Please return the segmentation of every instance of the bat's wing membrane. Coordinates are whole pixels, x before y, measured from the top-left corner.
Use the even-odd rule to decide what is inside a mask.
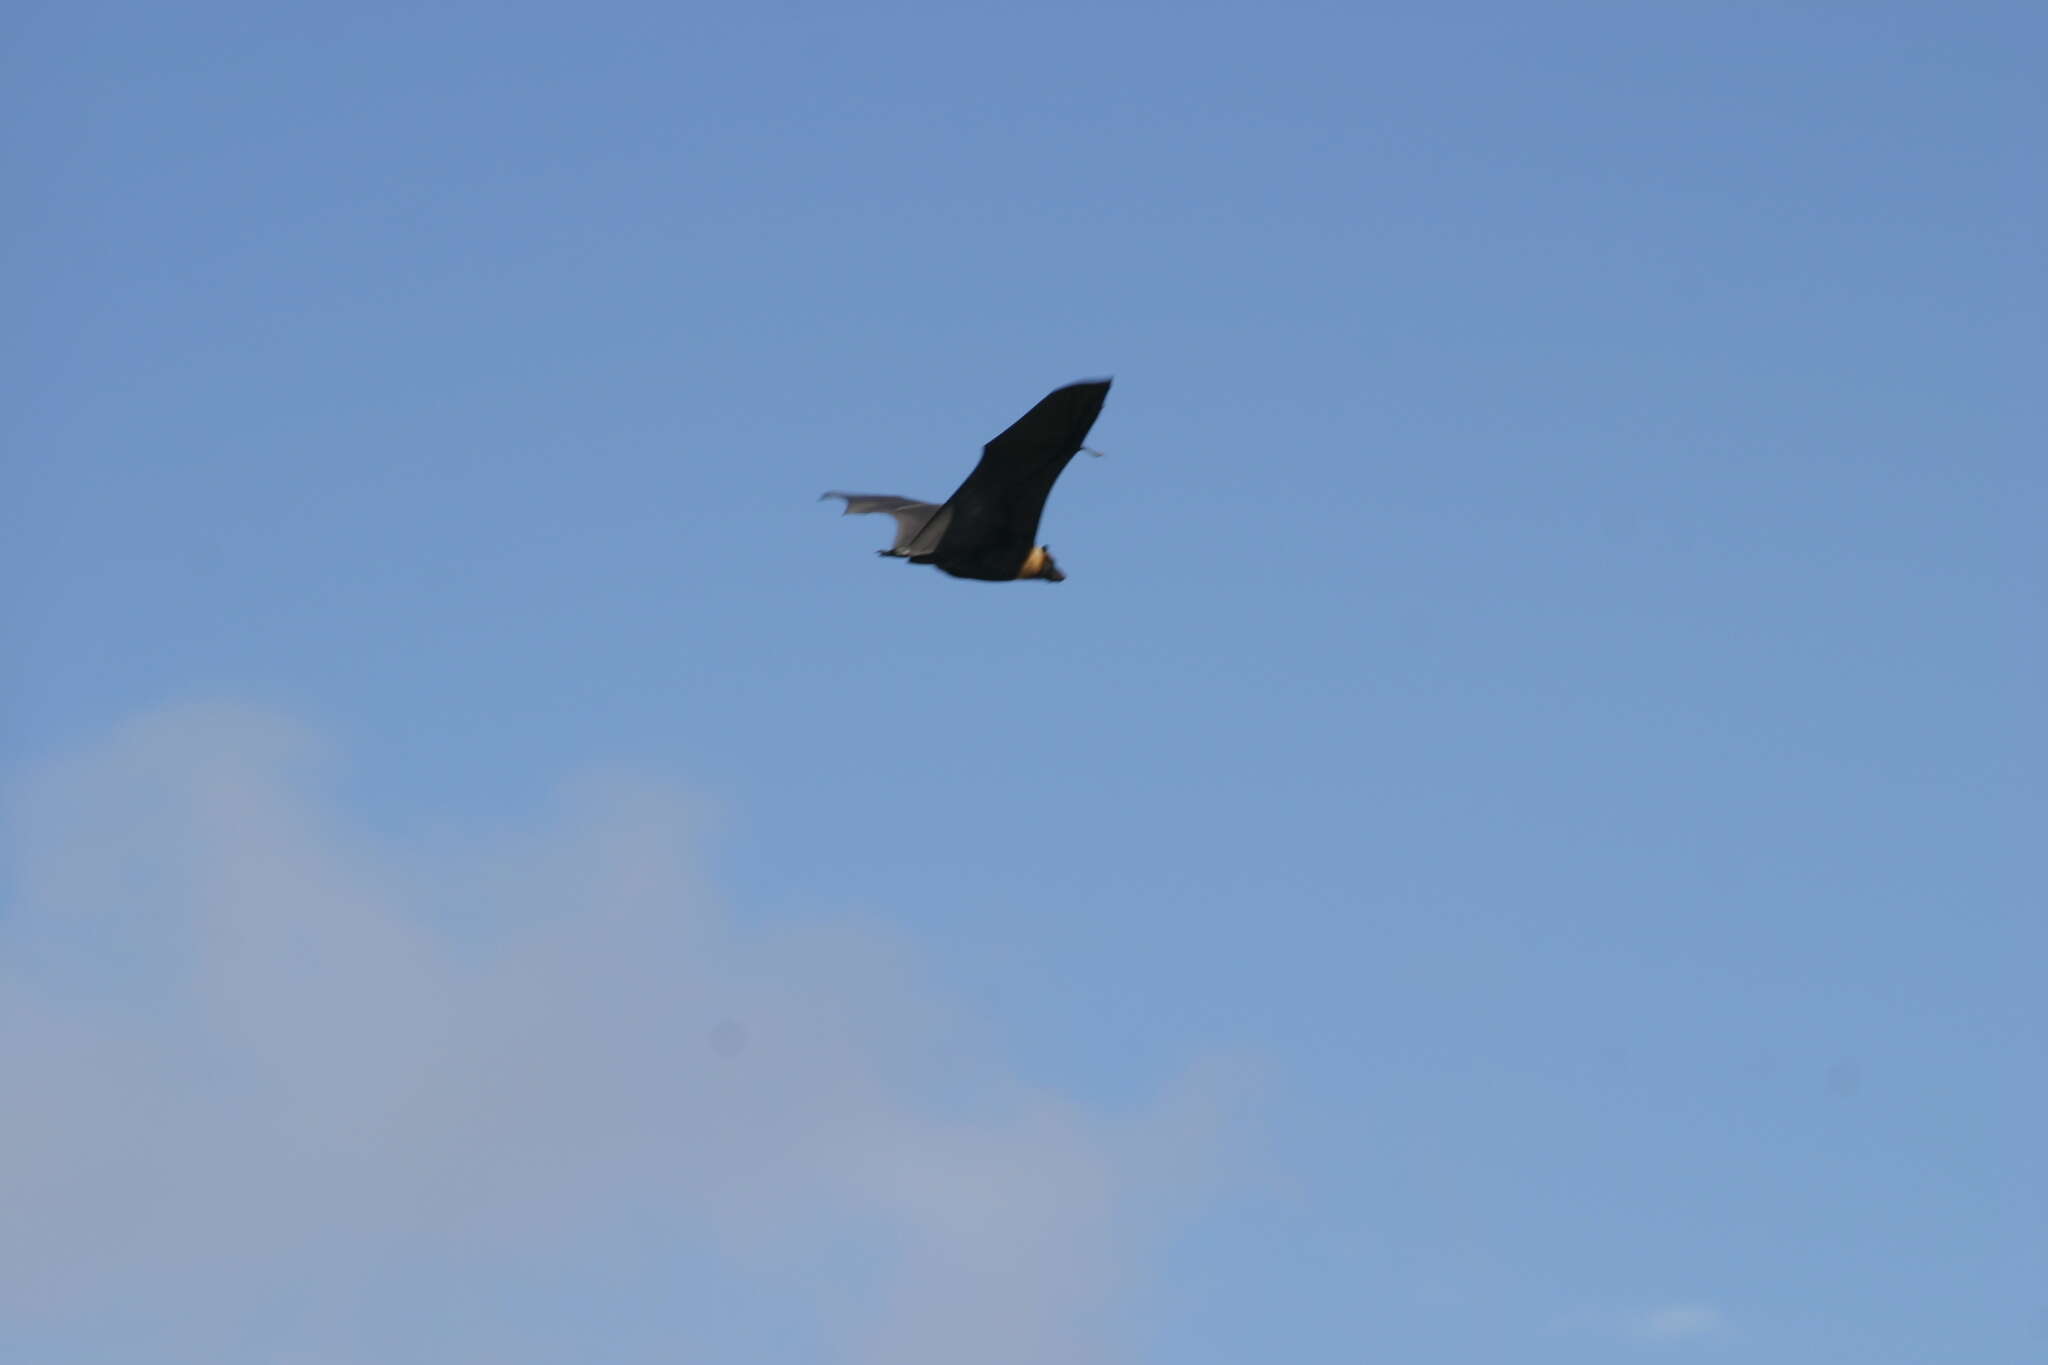
[[[896,537],[887,554],[906,557],[930,552],[937,544],[951,518],[940,506],[900,496],[850,493],[834,491],[823,494],[821,498],[839,497],[846,503],[844,514],[888,513],[896,522]]]
[[[943,531],[947,551],[1003,547],[1027,554],[1034,542],[1043,508],[1055,480],[1084,443],[1106,400],[1110,380],[1080,382],[1054,391],[986,445],[980,462],[944,507],[953,514]]]

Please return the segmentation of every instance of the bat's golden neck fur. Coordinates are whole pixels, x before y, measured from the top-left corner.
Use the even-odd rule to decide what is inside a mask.
[[[1031,550],[1017,576],[1019,580],[1035,578],[1043,575],[1049,557],[1046,547],[1038,546]]]

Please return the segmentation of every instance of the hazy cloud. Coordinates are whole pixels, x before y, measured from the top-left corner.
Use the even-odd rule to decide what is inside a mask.
[[[442,1278],[490,1302],[496,1275],[547,1286],[623,1243],[706,1264],[786,1306],[832,1359],[906,1362],[1082,1361],[1120,1357],[1116,1305],[1155,1257],[1174,1212],[1196,1186],[1225,1087],[1199,1067],[1140,1114],[1109,1116],[1020,1082],[987,1057],[885,931],[851,922],[740,931],[692,862],[701,813],[677,793],[617,775],[577,783],[553,827],[450,848],[381,842],[323,800],[331,757],[303,730],[275,717],[229,706],[164,712],[31,777],[13,792],[12,902],[0,927],[0,1314],[56,1334],[115,1305],[138,1332],[182,1331],[215,1359],[367,1357],[373,1323]],[[746,1324],[677,1286],[694,1331],[746,1348]],[[604,1358],[675,1358],[653,1322],[635,1346],[609,1342]],[[443,1338],[434,1360],[470,1358]]]
[[[1624,1309],[1588,1309],[1568,1314],[1557,1321],[1557,1330],[1594,1335],[1646,1345],[1664,1346],[1726,1335],[1731,1323],[1720,1309],[1696,1302],[1673,1302],[1647,1307]]]
[[[1724,1325],[1723,1315],[1714,1308],[1696,1304],[1672,1304],[1649,1309],[1633,1315],[1626,1323],[1630,1334],[1642,1340],[1658,1342],[1676,1341],[1704,1336],[1718,1332]]]

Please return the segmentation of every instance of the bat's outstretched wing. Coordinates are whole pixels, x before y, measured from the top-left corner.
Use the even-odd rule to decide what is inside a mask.
[[[980,462],[944,507],[951,517],[942,531],[940,554],[1008,557],[1013,551],[1020,564],[1033,547],[1043,508],[1054,482],[1085,441],[1104,404],[1111,380],[1080,382],[1057,389],[985,446]]]
[[[843,499],[846,504],[843,515],[874,513],[887,513],[894,518],[897,528],[895,542],[885,554],[905,557],[927,553],[937,545],[951,514],[941,516],[941,506],[899,496],[864,494],[831,491],[822,495],[820,500],[835,497]]]

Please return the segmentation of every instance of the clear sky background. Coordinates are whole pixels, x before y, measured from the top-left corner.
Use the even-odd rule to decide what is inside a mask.
[[[73,1363],[1235,1362],[2036,1362],[2048,1348],[2041,710],[2048,17],[2036,3],[860,4],[80,4],[17,5],[4,22],[6,123],[5,910],[0,919],[0,1361]],[[827,487],[945,497],[989,438],[1053,386],[1101,374],[1117,386],[1043,523],[1070,581],[989,586],[874,558],[890,527],[814,500]]]

